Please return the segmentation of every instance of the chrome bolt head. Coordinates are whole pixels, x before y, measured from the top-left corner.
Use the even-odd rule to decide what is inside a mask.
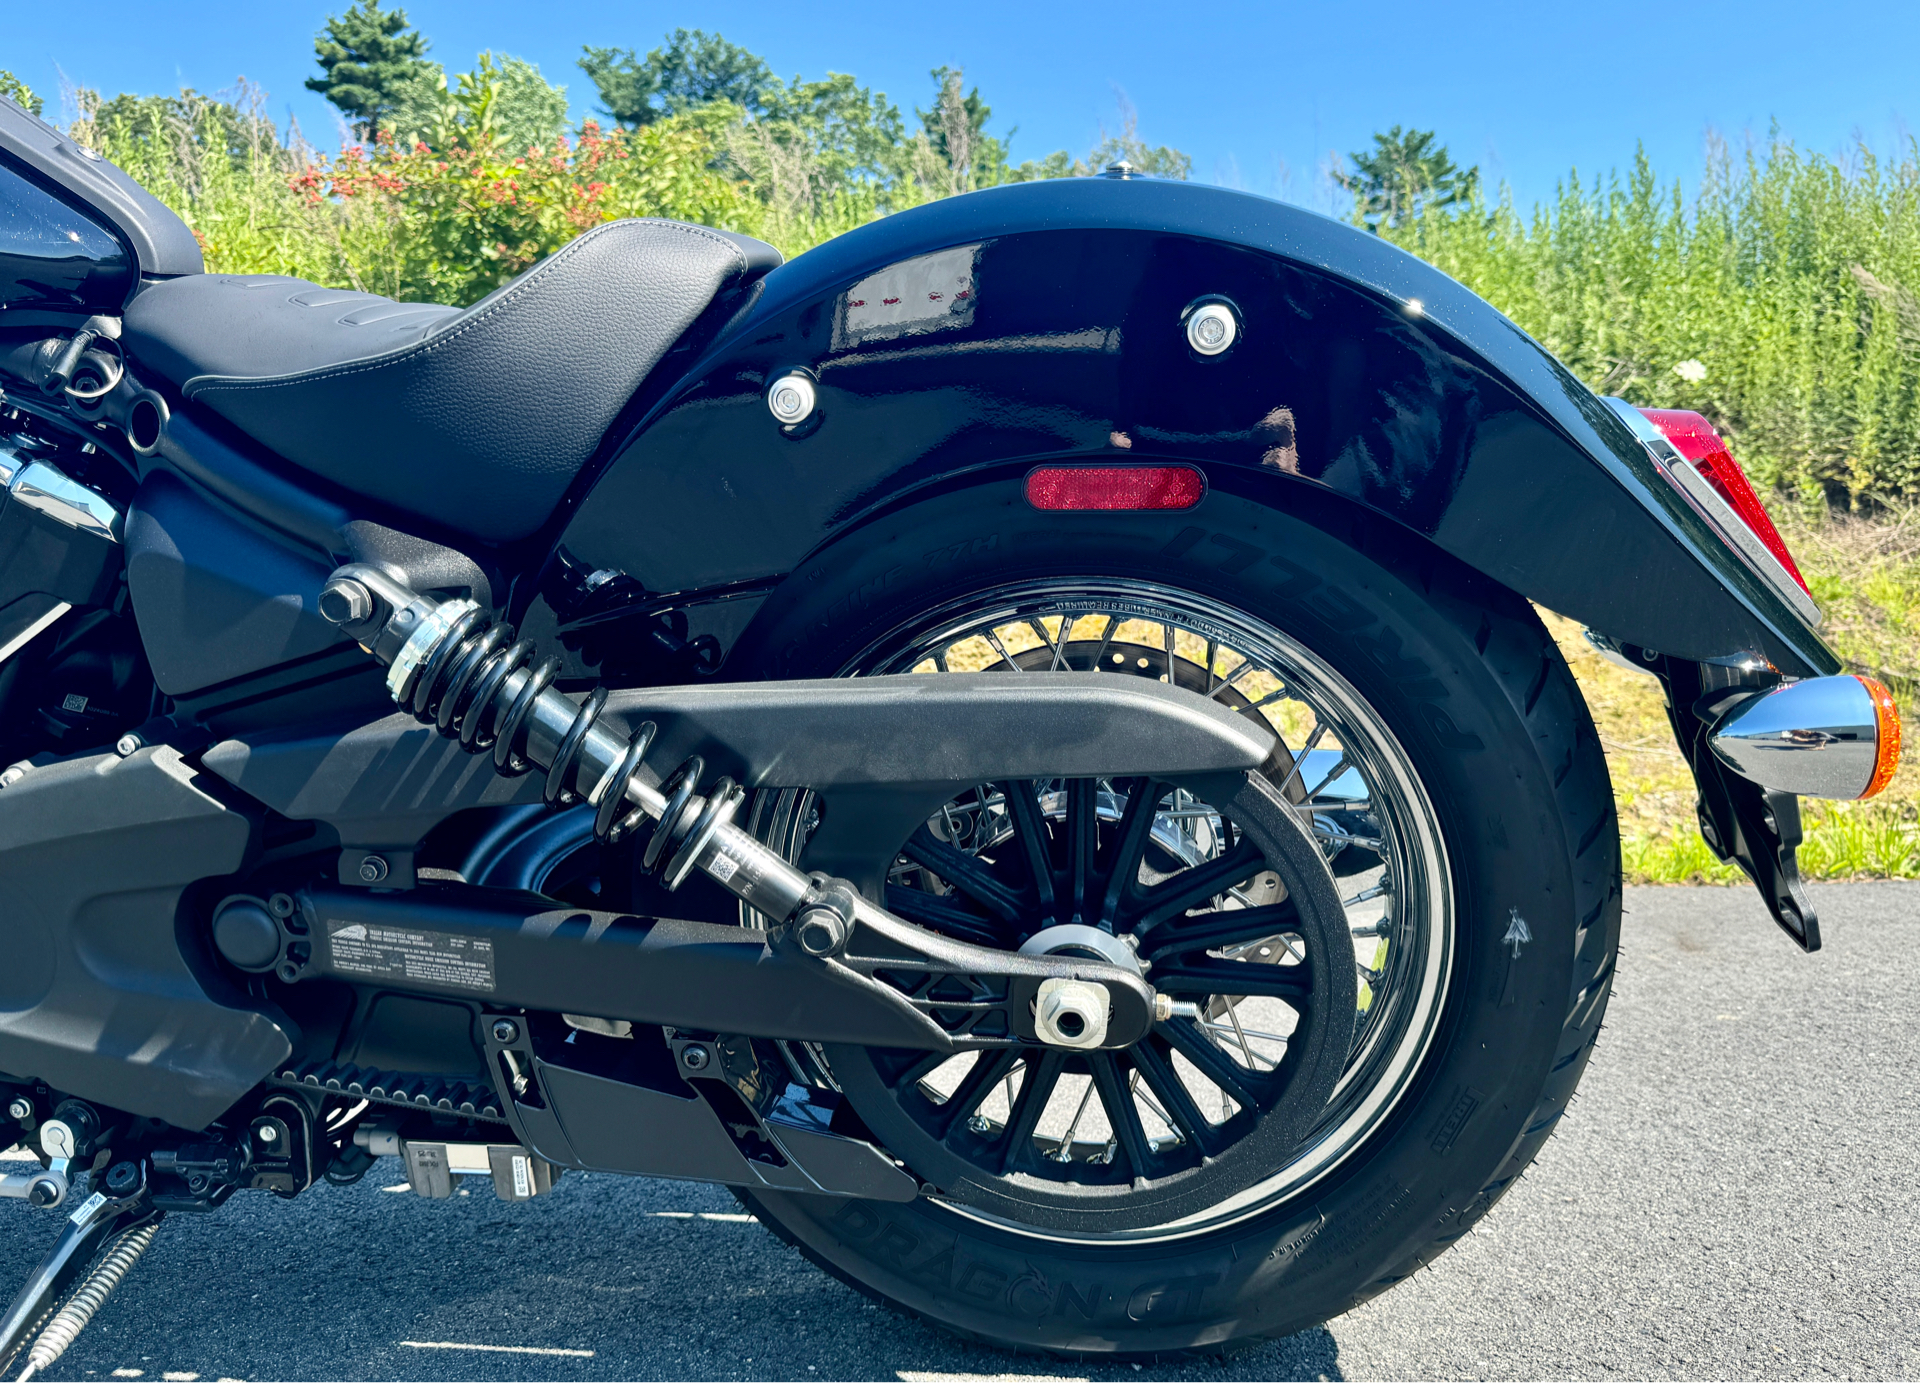
[[[347,577],[328,581],[322,589],[319,599],[319,606],[322,616],[334,624],[352,624],[365,620],[374,612],[373,596],[362,583]]]
[[[1232,309],[1223,303],[1209,302],[1193,310],[1186,318],[1186,334],[1189,345],[1197,353],[1208,357],[1220,355],[1233,345],[1238,336],[1238,323]]]
[[[518,1040],[519,1030],[517,1023],[508,1018],[498,1018],[492,1025],[491,1032],[495,1041],[502,1044],[510,1044]]]
[[[278,1130],[270,1123],[264,1123],[256,1129],[255,1134],[257,1141],[264,1145],[271,1145],[278,1140]]]
[[[8,1116],[16,1121],[23,1121],[33,1116],[33,1106],[30,1100],[22,1095],[11,1100],[7,1108]]]
[[[682,1062],[689,1071],[702,1071],[710,1064],[711,1054],[705,1046],[693,1043],[682,1050]]]
[[[802,950],[815,957],[828,957],[838,953],[844,946],[848,938],[849,929],[846,919],[831,907],[816,907],[803,911],[795,925],[795,938]]]
[[[119,757],[124,758],[130,757],[144,747],[144,740],[136,733],[130,732],[117,739],[115,746],[115,752]]]
[[[776,420],[784,426],[793,426],[803,422],[813,414],[817,400],[813,382],[806,375],[795,372],[779,377],[768,387],[766,398],[769,409]]]

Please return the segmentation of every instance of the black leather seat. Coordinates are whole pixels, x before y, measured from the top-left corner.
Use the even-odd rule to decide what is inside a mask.
[[[286,459],[341,486],[493,543],[525,537],[544,523],[635,389],[717,295],[779,265],[779,251],[747,237],[669,221],[628,219],[595,228],[469,309],[403,303],[278,276],[194,275],[154,284],[138,294],[125,311],[122,346],[142,376],[164,378],[192,403],[209,408]]]

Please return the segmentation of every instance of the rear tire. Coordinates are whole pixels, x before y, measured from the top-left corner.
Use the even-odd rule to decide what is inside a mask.
[[[1320,495],[1288,488],[1286,513],[1217,487],[1187,514],[1037,514],[1012,480],[952,495],[885,516],[810,560],[776,595],[736,654],[734,676],[835,676],[901,627],[974,594],[1042,578],[1131,579],[1206,600],[1282,631],[1332,665],[1393,730],[1432,802],[1444,840],[1453,897],[1451,963],[1439,1019],[1414,1077],[1367,1139],[1310,1183],[1237,1220],[1193,1233],[1083,1239],[1032,1233],[925,1198],[909,1206],[752,1192],[741,1199],[779,1237],[858,1290],[955,1333],[1016,1348],[1081,1355],[1158,1355],[1292,1333],[1339,1315],[1426,1265],[1483,1216],[1535,1157],[1565,1111],[1599,1031],[1613,971],[1621,911],[1618,839],[1606,766],[1584,704],[1551,639],[1526,602],[1396,527]]]

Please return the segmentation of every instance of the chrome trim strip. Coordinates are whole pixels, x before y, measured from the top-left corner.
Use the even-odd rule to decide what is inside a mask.
[[[1722,536],[1808,624],[1819,626],[1823,620],[1818,606],[1754,532],[1657,427],[1626,400],[1607,395],[1602,399],[1627,425],[1662,470]]]
[[[32,461],[12,477],[7,487],[12,499],[44,514],[67,527],[119,542],[123,518],[119,511],[106,499],[76,482],[46,462]]]
[[[72,606],[65,602],[57,604],[0,648],[0,664],[4,664],[17,651],[71,610]]]

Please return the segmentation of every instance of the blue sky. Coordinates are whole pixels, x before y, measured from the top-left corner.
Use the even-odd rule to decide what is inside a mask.
[[[717,30],[765,56],[782,75],[848,71],[909,109],[930,100],[929,68],[960,65],[993,107],[996,132],[1016,126],[1015,157],[1037,157],[1059,147],[1083,154],[1118,117],[1120,93],[1137,108],[1142,136],[1189,151],[1197,177],[1326,208],[1326,157],[1364,147],[1371,132],[1397,122],[1437,130],[1461,163],[1478,163],[1492,181],[1509,180],[1523,204],[1548,194],[1571,166],[1586,174],[1626,164],[1642,140],[1664,176],[1696,177],[1709,128],[1739,148],[1775,123],[1805,149],[1842,154],[1860,137],[1883,153],[1897,148],[1920,109],[1913,74],[1920,49],[1920,6],[1833,0],[1823,5],[1625,0],[1603,7],[1545,3],[1309,5],[1228,0],[902,4],[730,0],[724,4],[422,0],[406,7],[449,70],[463,70],[483,47],[528,58],[569,89],[577,116],[590,112],[594,92],[573,63],[583,42],[650,48],[673,26]],[[336,138],[332,108],[300,85],[312,69],[312,38],[335,3],[279,0],[92,0],[80,7],[11,0],[0,33],[0,64],[51,96],[66,79],[107,92],[226,88],[241,74],[267,88],[277,118],[293,114],[319,144]]]

